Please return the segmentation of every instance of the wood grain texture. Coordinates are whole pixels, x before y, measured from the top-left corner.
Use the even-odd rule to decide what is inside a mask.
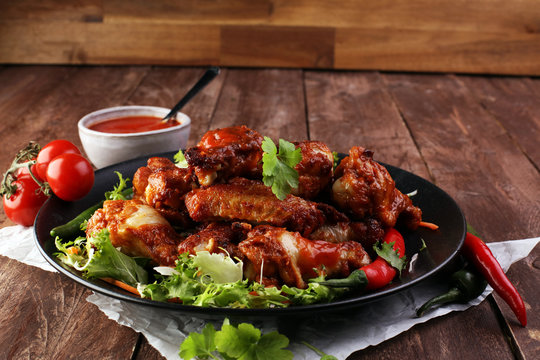
[[[426,76],[384,75],[388,85],[438,185],[447,191],[458,203],[464,212],[469,223],[489,242],[534,237],[540,232],[540,184],[538,171],[504,127],[476,99],[472,93],[481,91],[474,83],[457,79],[451,76],[441,77]],[[520,262],[512,267],[508,276],[525,299],[528,312],[528,328],[521,327],[506,305],[496,297],[504,315],[505,322],[511,329],[521,352],[534,359],[540,345],[540,340],[537,335],[540,328],[540,305],[537,285],[540,278],[540,270],[532,265],[538,258],[540,251],[536,248],[526,262]],[[499,93],[500,101],[520,101],[520,94]],[[411,94],[422,97],[424,101],[415,101]],[[496,117],[505,115],[501,110]],[[514,79],[508,79],[507,87]],[[527,126],[526,118],[521,124]]]
[[[513,1],[489,0],[450,2],[442,0],[385,0],[376,2],[365,0],[263,0],[259,1],[237,0],[178,1],[170,0],[155,2],[140,0],[126,2],[121,0],[106,1],[88,0],[75,2],[46,0],[38,2],[23,1],[0,3],[0,63],[120,64],[220,65],[231,66],[347,69],[540,75],[540,6],[536,0]]]
[[[93,305],[86,301],[86,297],[91,294],[89,290],[60,275],[32,267],[4,257],[0,257],[0,300],[3,305],[0,311],[0,337],[3,345],[0,349],[0,359],[63,359],[76,358],[129,359],[137,334],[129,328],[123,327],[110,320]],[[99,357],[96,351],[96,344],[99,344]]]
[[[345,153],[353,146],[361,146],[374,150],[376,159],[413,172],[425,178],[429,178],[429,174],[424,164],[411,136],[396,107],[386,90],[378,73],[338,72],[319,72],[309,71],[305,76],[306,100],[308,111],[310,134],[311,139],[325,141],[333,151]]]
[[[244,124],[256,130],[263,135],[271,137],[275,142],[280,138],[293,140],[307,138],[307,128],[305,114],[302,74],[301,70],[279,70],[275,69],[263,70],[239,70],[229,69],[223,88],[210,128],[219,128],[234,125]]]

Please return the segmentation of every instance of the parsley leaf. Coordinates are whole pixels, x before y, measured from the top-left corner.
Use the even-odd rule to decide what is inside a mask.
[[[262,143],[263,155],[262,159],[263,163],[263,181],[266,186],[271,187],[273,192],[279,200],[283,200],[290,192],[292,188],[298,188],[298,184],[299,178],[298,173],[294,168],[302,159],[301,148],[295,148],[295,145],[282,139],[279,140],[279,153],[275,144],[270,138],[265,136]]]
[[[404,256],[400,258],[397,251],[393,249],[394,243],[395,242],[389,243],[381,242],[383,243],[376,244],[374,247],[375,252],[381,257],[385,260],[393,267],[397,269],[400,274],[406,264],[406,257]]]
[[[182,359],[192,359],[197,357],[202,358],[215,357],[212,353],[216,350],[215,339],[216,331],[214,327],[211,323],[207,323],[201,334],[194,332],[189,334],[189,335],[180,346],[180,350],[179,354]]]
[[[188,168],[189,166],[187,161],[181,149],[174,155],[174,161],[176,166],[180,168]]]

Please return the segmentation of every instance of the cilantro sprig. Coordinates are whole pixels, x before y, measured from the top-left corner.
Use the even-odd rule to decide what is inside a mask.
[[[285,349],[289,344],[289,339],[276,331],[261,335],[261,331],[248,323],[241,323],[237,326],[231,325],[227,318],[223,324],[221,330],[217,331],[211,323],[207,324],[201,333],[191,333],[181,345],[179,354],[181,358],[187,360],[197,358],[228,359],[252,359],[265,360],[282,359],[287,360],[293,358],[293,353]]]
[[[283,139],[279,139],[279,152],[274,142],[270,138],[265,136],[262,143],[263,155],[263,181],[266,186],[271,187],[273,192],[279,200],[283,200],[290,193],[293,188],[298,188],[299,178],[298,172],[294,168],[302,159],[301,148],[295,148],[295,145]]]
[[[211,323],[207,323],[200,333],[194,332],[190,333],[181,345],[179,354],[181,358],[185,360],[196,359],[221,359],[232,360],[236,359],[249,360],[266,360],[281,359],[288,360],[293,358],[293,353],[286,349],[289,344],[289,340],[286,336],[274,331],[264,334],[250,323],[241,323],[236,326],[230,324],[230,320],[226,318],[223,323],[221,330],[217,331]],[[338,360],[334,356],[326,354],[309,343],[302,341],[301,343],[318,354],[321,360]]]

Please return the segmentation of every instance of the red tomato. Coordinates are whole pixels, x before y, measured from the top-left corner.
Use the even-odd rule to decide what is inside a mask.
[[[91,189],[94,183],[94,171],[89,161],[79,154],[67,153],[55,157],[48,165],[46,176],[47,181],[55,195],[64,200],[69,201],[77,200],[85,196]]]
[[[13,182],[17,187],[16,192],[8,199],[4,194],[3,203],[4,211],[9,219],[18,224],[25,226],[31,226],[34,222],[36,216],[43,203],[49,198],[39,190],[39,186],[29,175],[19,178]]]
[[[24,168],[19,168],[16,172],[16,178],[19,179],[23,177],[27,177],[32,178],[29,172],[28,167],[22,167]],[[31,170],[34,176],[40,181],[45,181],[38,175],[37,171],[36,164],[34,164],[31,166]]]
[[[69,153],[76,154],[80,154],[79,149],[72,143],[66,140],[60,140],[62,139],[52,141],[43,147],[40,151],[37,157],[36,167],[37,175],[42,179],[46,179],[47,168],[50,162],[56,157],[62,154]]]

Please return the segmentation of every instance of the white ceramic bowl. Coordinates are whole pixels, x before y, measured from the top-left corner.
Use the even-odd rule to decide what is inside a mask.
[[[151,106],[118,106],[99,110],[86,115],[78,123],[79,136],[85,151],[89,159],[96,167],[100,168],[144,155],[169,151],[175,151],[185,148],[190,133],[191,121],[187,115],[179,112],[176,117],[180,125],[158,130],[135,133],[108,133],[92,130],[87,127],[95,123],[111,119],[133,116],[154,116],[162,118],[168,113],[170,109]]]

